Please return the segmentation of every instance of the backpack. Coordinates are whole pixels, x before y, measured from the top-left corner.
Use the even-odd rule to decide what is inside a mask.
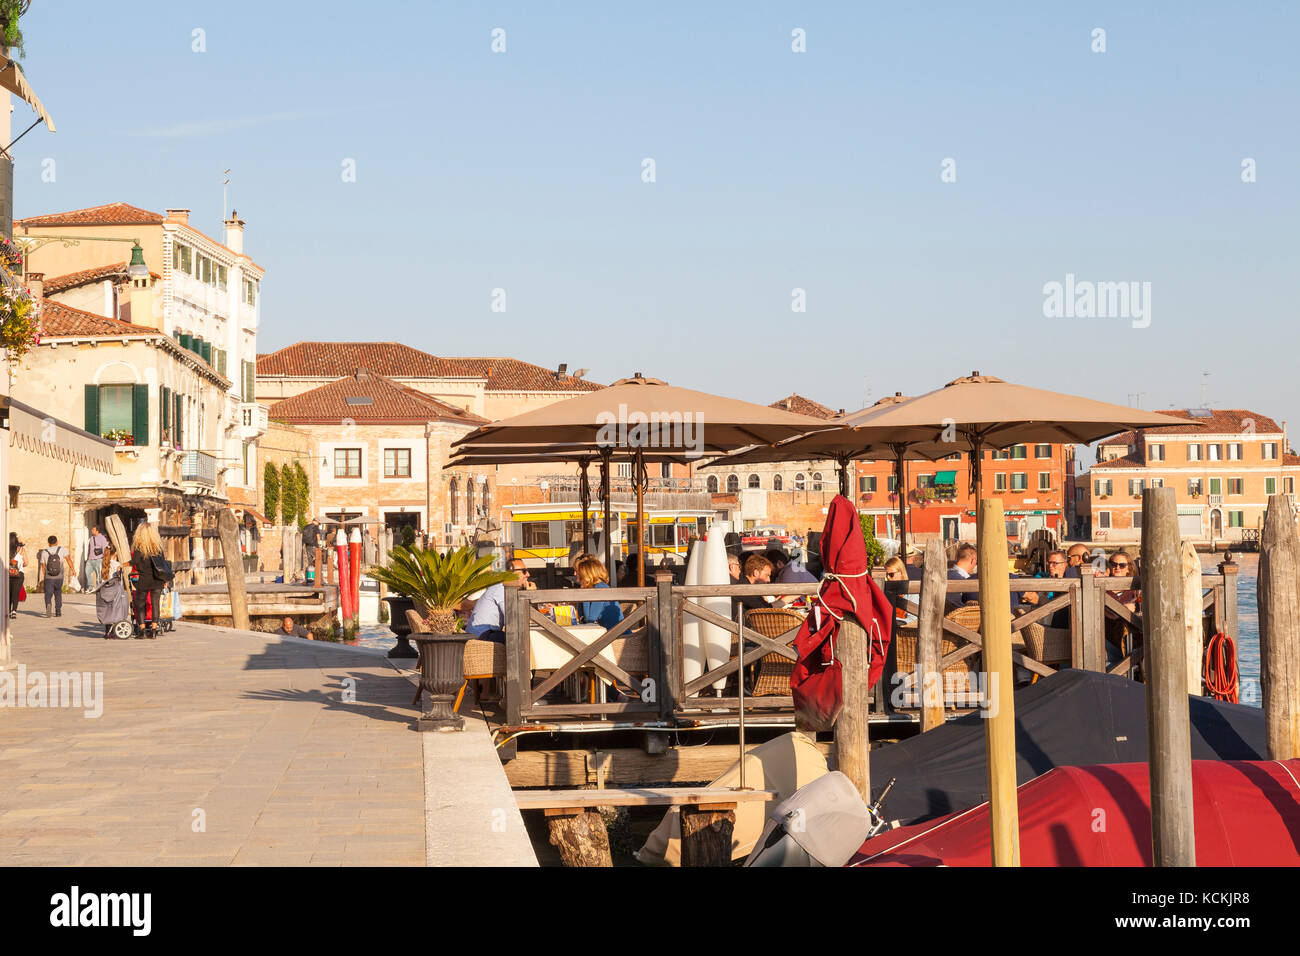
[[[46,554],[45,565],[45,577],[50,578],[61,577],[63,573],[63,563],[57,549],[44,549]]]

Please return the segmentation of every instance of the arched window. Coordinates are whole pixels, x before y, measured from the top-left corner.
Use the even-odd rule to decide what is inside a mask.
[[[761,487],[761,483],[759,475],[755,474],[749,474],[747,481],[747,487],[753,489],[757,489]]]
[[[728,476],[727,481],[727,489],[728,493],[737,493],[739,490],[739,479],[737,475],[733,474]]]
[[[465,498],[465,519],[467,523],[472,523],[475,517],[474,504],[474,482],[472,477],[467,477],[466,481]]]
[[[458,479],[454,477],[449,480],[449,520],[452,525],[458,523],[458,502],[459,486]]]
[[[489,514],[491,501],[490,496],[491,490],[489,485],[485,482],[481,486],[480,496],[482,513],[485,515]]]
[[[812,474],[812,491],[820,491],[823,489],[822,480],[822,475],[819,471]]]
[[[778,474],[773,477],[773,491],[783,491],[783,480],[781,475]]]
[[[805,477],[803,473],[796,473],[794,480],[794,486],[795,490],[805,490]]]
[[[707,490],[711,493],[718,493],[719,487],[719,481],[717,475],[710,475],[707,479]]]

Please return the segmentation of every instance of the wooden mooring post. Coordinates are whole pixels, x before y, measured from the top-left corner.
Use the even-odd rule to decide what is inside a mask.
[[[1262,696],[1269,760],[1285,760],[1300,757],[1300,540],[1297,536],[1292,500],[1290,495],[1273,495],[1269,500],[1262,535],[1257,584]]]
[[[1202,572],[1200,559],[1191,541],[1182,541],[1180,551],[1180,583],[1183,595],[1183,629],[1187,678],[1187,690],[1190,695],[1201,695],[1205,641],[1204,630],[1204,615],[1202,607]]]
[[[921,710],[921,731],[925,732],[943,725],[945,692],[943,677],[938,666],[942,656],[942,623],[945,611],[947,570],[943,548],[939,539],[931,539],[926,546],[918,612],[918,638],[916,656],[916,687]]]
[[[836,768],[850,778],[866,803],[871,803],[869,760],[869,716],[871,692],[868,683],[870,656],[869,637],[857,620],[846,614],[839,627],[835,647],[836,653],[842,664],[842,706],[834,725]]]
[[[1147,686],[1146,698],[1153,853],[1153,865],[1160,867],[1195,866],[1195,850],[1188,686],[1187,646],[1180,541],[1175,493],[1173,487],[1156,487],[1143,490],[1141,547],[1144,645],[1143,669]]]
[[[218,531],[222,552],[230,603],[233,628],[241,630],[249,630],[250,626],[243,566],[238,537],[238,522],[230,508],[225,508],[220,511],[218,518]]]
[[[985,733],[988,767],[992,866],[1020,866],[1016,769],[1015,720],[1013,691],[1014,677],[1011,655],[1011,623],[1009,578],[1004,510],[1001,498],[979,500],[977,530],[979,598],[985,675]]]

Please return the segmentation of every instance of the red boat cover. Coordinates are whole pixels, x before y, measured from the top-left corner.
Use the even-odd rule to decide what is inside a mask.
[[[1018,788],[1021,863],[1025,866],[1151,866],[1152,840],[1147,763],[1134,763],[1080,767],[1058,767]],[[1193,761],[1195,846],[1197,866],[1300,866],[1300,758],[1286,761]],[[893,830],[866,841],[849,866],[990,866],[989,804],[920,824]]]
[[[836,494],[828,510],[828,518],[820,542],[824,573],[819,593],[793,644],[799,656],[790,678],[794,705],[803,725],[822,730],[831,729],[842,704],[841,663],[834,652],[840,621],[846,614],[853,616],[868,634],[870,649],[868,687],[880,679],[891,634],[892,607],[879,586],[870,578],[863,532],[856,509],[846,497]]]

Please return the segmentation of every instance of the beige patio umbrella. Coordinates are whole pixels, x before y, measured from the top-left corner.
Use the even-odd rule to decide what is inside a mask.
[[[576,464],[578,468],[579,496],[583,514],[583,550],[588,551],[590,539],[590,488],[588,469],[593,462],[599,463],[601,496],[605,532],[603,536],[606,568],[611,568],[612,546],[609,531],[611,524],[609,464],[615,459],[612,449],[592,444],[569,443],[538,449],[517,445],[494,445],[464,448],[444,465],[444,470],[479,465],[555,463],[557,465]],[[652,463],[677,460],[674,456],[652,452],[644,456],[644,460]],[[623,455],[623,459],[631,460],[632,455]]]
[[[920,432],[928,440],[955,450],[960,446],[970,453],[971,484],[976,501],[982,498],[982,456],[985,448],[1004,448],[1014,444],[1042,442],[1087,444],[1129,429],[1188,424],[1186,419],[1010,383],[975,372],[928,393],[884,408],[870,417],[869,424],[873,430],[911,436]]]
[[[930,429],[884,428],[873,427],[874,418],[888,408],[911,400],[898,392],[879,400],[871,406],[848,415],[829,420],[833,427],[787,440],[775,445],[756,445],[711,461],[705,468],[715,468],[752,463],[786,461],[836,460],[839,471],[839,492],[850,498],[848,467],[852,461],[888,455],[894,459],[899,511],[899,553],[901,557],[906,545],[906,495],[904,491],[904,460],[936,460],[953,454],[952,445],[929,440]]]
[[[645,462],[647,454],[662,456],[661,460],[693,462],[708,454],[724,453],[753,444],[772,444],[799,435],[831,426],[826,421],[782,410],[679,387],[637,373],[608,387],[476,429],[453,444],[458,456],[481,456],[491,451],[491,446],[512,446],[546,453],[557,445],[584,445],[607,451],[610,456],[631,456],[637,496],[638,585],[644,585],[644,520]]]

